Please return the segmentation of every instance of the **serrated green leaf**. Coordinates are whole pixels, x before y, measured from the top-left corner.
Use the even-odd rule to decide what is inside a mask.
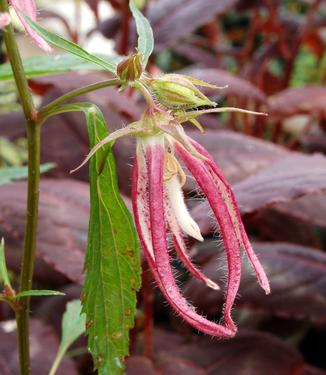
[[[13,181],[27,178],[28,174],[28,168],[24,166],[22,167],[12,167],[0,168],[0,185],[2,185],[10,182]],[[46,163],[42,165],[41,165],[40,169],[41,173],[47,172],[48,171],[55,167],[55,163]]]
[[[150,24],[146,17],[140,12],[133,0],[131,0],[129,4],[132,14],[135,20],[138,36],[138,52],[142,54],[143,58],[142,64],[144,69],[146,68],[149,58],[153,51],[154,47],[154,43],[153,32]]]
[[[88,346],[93,356],[99,375],[115,375],[122,374],[124,370],[124,357],[128,355],[129,343],[129,330],[133,327],[136,310],[136,293],[140,286],[140,260],[137,237],[131,216],[119,193],[117,181],[115,162],[111,147],[107,145],[101,148],[91,160],[90,165],[90,190],[91,204],[87,252],[85,263],[86,277],[82,296],[83,310],[87,315],[88,339]],[[96,106],[86,103],[78,103],[62,106],[57,112],[79,110],[85,113],[87,122],[91,148],[109,134],[101,111]]]
[[[63,316],[62,323],[62,332],[60,345],[54,361],[50,371],[48,375],[54,375],[59,367],[60,364],[66,352],[71,344],[79,337],[85,332],[86,322],[86,318],[85,314],[82,314],[82,308],[81,304],[79,300],[74,300],[66,304],[66,310]]]
[[[26,290],[28,291],[24,291],[17,294],[16,297],[19,298],[33,296],[61,296],[66,294],[58,291],[48,290]]]
[[[114,63],[108,62],[88,52],[78,45],[58,35],[47,30],[37,23],[33,21],[26,15],[22,13],[24,18],[31,28],[41,36],[45,40],[49,43],[68,52],[90,62],[102,67],[103,68],[116,74],[116,66]]]
[[[5,251],[5,245],[3,237],[0,242],[0,281],[3,281],[4,284],[10,286],[8,287],[12,288],[11,285],[6,264]]]
[[[54,56],[50,55],[38,56],[23,59],[23,68],[28,79],[32,78],[73,71],[106,71],[107,69],[88,61],[87,61],[80,57],[69,54],[63,54]],[[0,65],[0,81],[9,81],[14,79],[10,63]],[[114,66],[115,71],[117,65],[124,57],[117,55],[93,54],[98,58]]]

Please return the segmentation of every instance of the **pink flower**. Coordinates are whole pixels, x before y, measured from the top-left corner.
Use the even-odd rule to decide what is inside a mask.
[[[25,30],[31,39],[42,49],[47,52],[51,52],[51,48],[48,43],[35,32],[29,25],[24,18],[23,14],[27,15],[32,21],[36,21],[36,6],[34,0],[9,0],[9,2],[14,9]]]
[[[7,26],[10,22],[10,17],[8,13],[0,13],[0,29],[2,29]]]
[[[200,331],[215,336],[232,337],[236,332],[236,327],[231,316],[231,310],[237,294],[240,282],[241,268],[240,247],[246,252],[254,268],[259,281],[266,293],[270,292],[268,280],[250,244],[242,223],[233,193],[216,164],[206,150],[188,137],[188,140],[203,158],[192,155],[182,144],[165,135],[137,139],[137,155],[135,159],[132,185],[133,189],[132,194],[133,208],[136,226],[148,263],[163,294],[170,304],[184,320]],[[194,308],[184,299],[175,281],[170,262],[169,249],[167,241],[167,232],[172,234],[176,250],[181,259],[192,274],[200,279],[213,289],[217,289],[216,284],[209,280],[193,266],[188,256],[182,232],[199,240],[203,240],[198,227],[187,210],[183,198],[178,172],[179,164],[176,157],[181,159],[188,170],[194,177],[202,191],[206,196],[219,225],[228,261],[228,283],[224,313],[224,325],[218,324],[209,321],[195,312]],[[171,157],[177,166],[175,174],[171,174],[167,169],[167,162]]]
[[[231,311],[239,288],[241,272],[241,249],[245,251],[254,269],[260,284],[266,293],[270,292],[269,283],[262,267],[251,246],[244,228],[233,193],[219,168],[205,149],[186,135],[179,121],[183,122],[187,118],[193,119],[199,111],[183,112],[179,114],[157,108],[148,108],[141,120],[111,134],[100,142],[91,152],[82,165],[102,146],[119,138],[130,135],[136,136],[137,148],[133,171],[132,186],[132,198],[134,217],[137,230],[145,255],[157,283],[168,302],[179,315],[192,326],[200,331],[213,336],[226,337],[233,337],[237,330],[231,316]],[[176,252],[191,274],[213,289],[219,289],[216,283],[206,277],[194,266],[188,254],[183,235],[191,236],[199,241],[203,241],[199,228],[188,212],[182,190],[185,174],[178,160],[182,161],[188,171],[192,174],[209,203],[218,223],[227,256],[228,268],[228,279],[223,324],[215,323],[198,314],[182,295],[175,280],[170,261],[168,238],[172,237]]]

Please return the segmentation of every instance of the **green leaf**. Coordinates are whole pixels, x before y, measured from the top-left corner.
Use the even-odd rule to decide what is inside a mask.
[[[87,314],[88,340],[88,346],[93,356],[99,375],[111,375],[122,374],[124,370],[123,358],[128,355],[129,339],[129,330],[133,327],[136,310],[136,293],[140,287],[140,260],[137,237],[131,216],[119,193],[117,181],[115,162],[111,147],[107,145],[101,148],[91,160],[90,165],[90,195],[91,203],[87,253],[85,263],[86,277],[82,295],[83,311]],[[101,111],[96,106],[86,103],[78,103],[62,106],[57,112],[82,110],[86,116],[91,148],[109,134]]]
[[[18,293],[16,296],[17,298],[33,296],[61,296],[66,294],[58,291],[48,290],[28,290]]]
[[[10,281],[6,264],[5,252],[5,248],[4,239],[3,237],[0,242],[0,280],[3,281],[4,284],[9,286],[12,289]]]
[[[131,0],[129,4],[132,14],[135,20],[138,36],[138,52],[143,55],[143,60],[142,65],[145,70],[149,58],[153,51],[154,47],[154,43],[153,32],[150,24],[148,20],[143,15],[139,10],[133,0]]]
[[[63,317],[62,324],[62,336],[60,346],[60,350],[64,347],[67,349],[77,338],[85,332],[86,326],[86,316],[82,312],[82,308],[80,300],[75,300],[67,303],[66,310]]]
[[[27,178],[28,174],[28,168],[25,166],[21,167],[14,167],[0,168],[0,185],[3,185],[12,181],[23,179]],[[47,172],[48,171],[55,167],[55,164],[51,163],[46,163],[42,165],[41,165],[40,169],[41,173]]]
[[[35,31],[44,39],[49,43],[83,59],[87,61],[91,62],[101,67],[114,73],[116,73],[116,64],[106,61],[101,58],[94,55],[88,52],[78,45],[58,35],[47,30],[37,23],[33,21],[26,15],[22,13],[23,16],[31,28]]]
[[[88,61],[87,61],[80,57],[69,54],[63,54],[54,56],[50,55],[38,56],[23,59],[23,68],[28,79],[32,78],[73,71],[102,71],[107,69]],[[116,67],[123,58],[122,56],[116,55],[95,54],[94,56],[101,59],[114,67],[114,72],[116,71]],[[14,79],[10,63],[0,65],[0,81],[8,81]]]
[[[85,314],[82,314],[82,308],[81,304],[79,300],[74,300],[66,304],[66,310],[63,316],[62,323],[62,333],[60,345],[51,369],[48,375],[54,375],[59,367],[60,364],[70,345],[80,336],[85,332],[86,320]]]

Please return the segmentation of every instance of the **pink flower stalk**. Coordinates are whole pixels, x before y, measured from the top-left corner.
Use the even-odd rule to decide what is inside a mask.
[[[2,29],[8,25],[11,21],[10,17],[8,13],[0,13],[0,29]]]
[[[167,75],[158,82],[147,76],[141,83],[141,91],[147,90],[146,85],[154,88],[155,99],[159,98],[166,108],[162,109],[156,102],[152,103],[149,95],[145,92],[149,107],[145,112],[142,119],[112,133],[95,146],[81,165],[85,164],[96,151],[105,144],[112,143],[119,138],[127,136],[136,136],[137,142],[136,158],[134,162],[132,182],[132,200],[135,225],[146,257],[155,279],[163,294],[175,311],[186,321],[201,332],[214,336],[229,338],[235,335],[237,328],[232,319],[231,312],[239,289],[241,274],[241,249],[246,253],[255,271],[258,281],[267,294],[270,293],[269,281],[250,243],[244,228],[234,195],[227,181],[209,153],[200,145],[186,135],[181,123],[191,120],[199,129],[203,129],[195,118],[205,113],[228,111],[247,113],[252,112],[235,108],[211,108],[185,111],[180,104],[187,102],[186,106],[202,107],[203,103],[212,106],[210,101],[194,86],[208,86],[204,82],[184,76]],[[181,160],[189,172],[193,175],[206,198],[217,221],[227,256],[228,272],[228,282],[222,324],[215,323],[198,314],[182,295],[177,285],[171,265],[168,239],[172,237],[176,253],[190,273],[211,288],[217,290],[219,286],[200,272],[191,261],[184,239],[184,234],[202,242],[203,240],[199,227],[190,215],[185,203],[182,189],[186,176],[178,160]],[[176,101],[179,105],[174,108]]]
[[[23,14],[27,15],[32,21],[36,21],[36,6],[34,0],[9,0],[10,4],[14,9],[25,30],[29,36],[35,43],[37,45],[42,49],[47,52],[51,52],[52,50],[48,43],[35,32],[29,25],[24,18]]]

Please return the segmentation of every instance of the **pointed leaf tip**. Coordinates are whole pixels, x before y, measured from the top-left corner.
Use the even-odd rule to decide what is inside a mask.
[[[2,280],[3,281],[5,285],[7,285],[11,288],[10,278],[9,277],[6,263],[5,252],[5,245],[4,238],[1,238],[0,245],[0,280]]]
[[[129,1],[129,6],[136,23],[136,25],[138,36],[138,52],[142,54],[143,58],[142,65],[145,70],[149,58],[153,51],[154,47],[154,43],[153,32],[150,24],[148,20],[140,11],[133,0]]]

